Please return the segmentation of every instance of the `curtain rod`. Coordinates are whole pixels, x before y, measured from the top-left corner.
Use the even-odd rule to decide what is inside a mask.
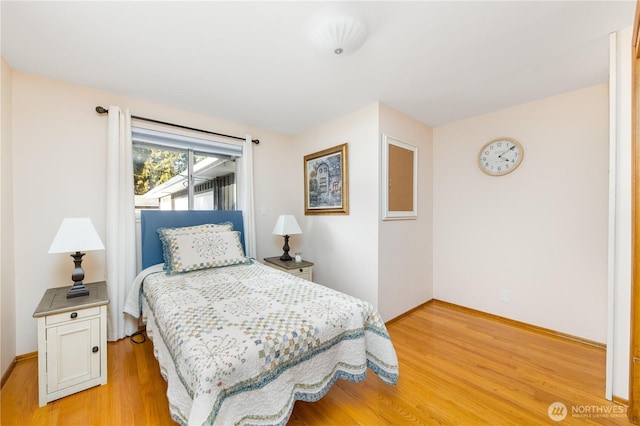
[[[137,116],[132,115],[131,118],[154,123],[190,130],[214,135],[229,138],[240,140],[245,140],[245,138],[223,134],[200,129],[185,126],[171,123],[148,118]],[[97,113],[101,114],[108,113],[108,110],[98,105],[95,109]],[[252,139],[253,144],[258,144],[261,142],[257,139]]]

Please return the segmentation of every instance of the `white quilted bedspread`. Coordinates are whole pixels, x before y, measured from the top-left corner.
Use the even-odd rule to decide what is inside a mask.
[[[306,281],[258,263],[197,271],[170,277],[161,272],[152,273],[144,279],[141,302],[147,322],[147,333],[154,342],[154,350],[163,374],[168,383],[168,395],[172,416],[179,424],[285,424],[296,400],[313,401],[320,399],[338,378],[356,382],[363,380],[368,366],[386,383],[395,384],[398,378],[398,365],[395,351],[381,317],[370,304],[323,286]],[[127,306],[137,306],[137,290],[133,289]]]

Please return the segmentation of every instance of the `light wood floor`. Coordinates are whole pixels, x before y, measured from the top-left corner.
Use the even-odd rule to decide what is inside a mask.
[[[429,304],[388,325],[400,362],[400,381],[395,387],[384,384],[371,372],[364,383],[337,382],[323,399],[314,403],[297,402],[289,423],[293,425],[391,425],[414,424],[465,425],[609,424],[628,425],[623,408],[604,399],[605,354],[602,349],[538,334],[484,317],[463,312],[435,302]],[[19,362],[1,391],[1,425],[172,425],[165,395],[166,387],[153,354],[151,341],[137,346],[126,339],[108,345],[108,384],[55,401],[38,409],[37,362],[33,359]],[[568,415],[563,421],[555,423],[548,415],[549,404],[560,401],[567,407]]]

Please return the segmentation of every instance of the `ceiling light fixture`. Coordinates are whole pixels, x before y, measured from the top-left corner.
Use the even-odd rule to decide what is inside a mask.
[[[353,18],[342,16],[333,16],[322,19],[314,28],[311,33],[311,39],[318,48],[324,51],[332,52],[337,55],[353,53],[363,45],[367,37],[367,28],[361,21]]]

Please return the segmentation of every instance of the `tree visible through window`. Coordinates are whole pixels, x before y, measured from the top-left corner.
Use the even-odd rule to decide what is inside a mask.
[[[177,175],[186,172],[188,165],[187,153],[149,148],[137,146],[133,148],[134,166],[134,188],[135,195],[144,195],[155,187],[168,181]]]

